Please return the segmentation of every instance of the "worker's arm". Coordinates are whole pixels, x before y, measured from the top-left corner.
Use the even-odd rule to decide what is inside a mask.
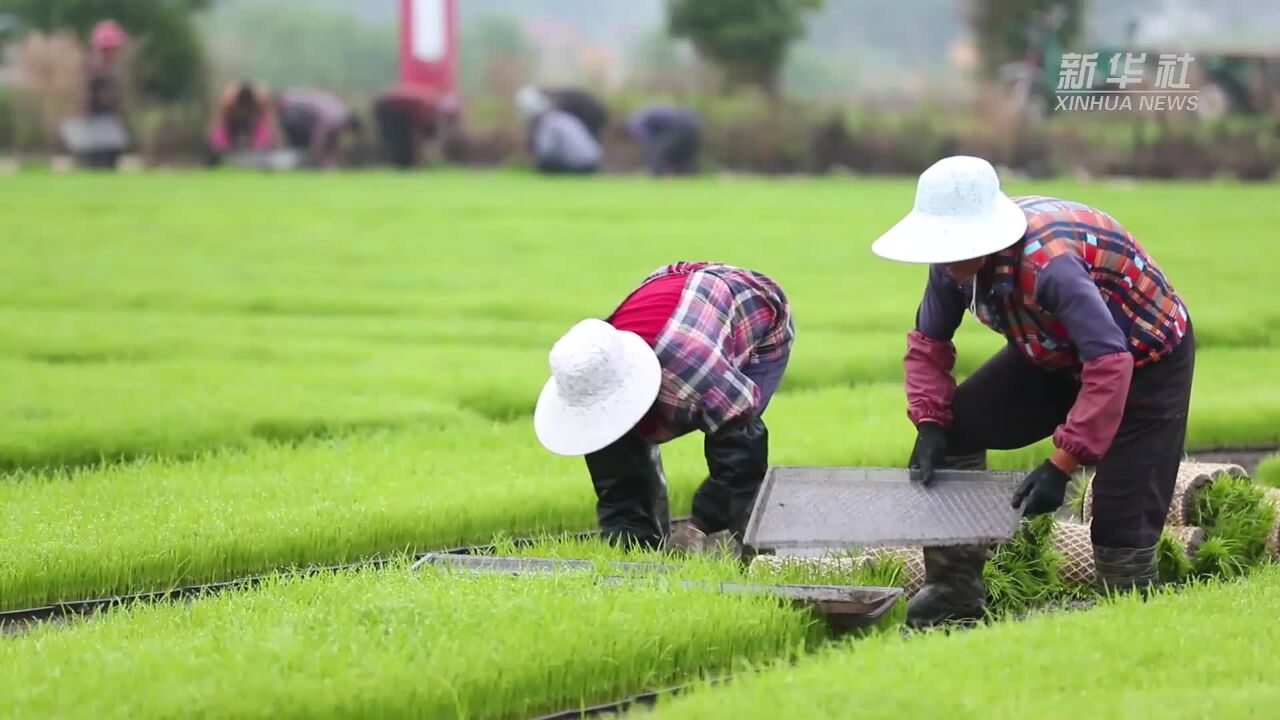
[[[1116,322],[1081,259],[1073,255],[1064,255],[1053,259],[1038,275],[1035,289],[1037,302],[1048,311],[1054,314],[1065,327],[1082,360],[1081,388],[1065,422],[1056,429],[1052,439],[1058,450],[1051,459],[1063,472],[1072,473],[1081,464],[1094,464],[1104,455],[1111,445],[1122,418],[1134,368],[1134,360],[1127,347],[1126,337]]]
[[[913,423],[931,422],[947,427],[952,421],[951,404],[955,389],[955,381],[952,373],[956,357],[956,351],[952,339],[963,317],[966,305],[963,294],[946,273],[944,265],[932,265],[930,269],[927,286],[917,312],[915,328],[907,335],[907,350],[904,360],[905,387],[908,400],[908,416]]]
[[[333,159],[333,151],[331,143],[337,131],[337,126],[325,120],[318,120],[313,131],[308,152],[314,164],[321,167],[328,166]]]

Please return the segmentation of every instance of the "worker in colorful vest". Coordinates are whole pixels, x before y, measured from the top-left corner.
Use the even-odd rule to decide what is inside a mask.
[[[909,417],[918,430],[909,464],[916,479],[927,486],[938,468],[985,469],[986,450],[1019,448],[1051,436],[1056,450],[1019,485],[1011,501],[1026,516],[1055,512],[1062,504],[1070,476],[1082,465],[1096,468],[1091,533],[1098,580],[1104,590],[1147,589],[1157,578],[1155,549],[1170,502],[1183,450],[1194,363],[1194,342],[1187,308],[1154,261],[1126,228],[1105,212],[1080,203],[1043,196],[1008,197],[1001,192],[994,168],[982,159],[961,156],[942,159],[920,176],[913,210],[873,244],[874,253],[895,261],[930,264],[928,282],[907,345],[904,365]],[[908,606],[908,624],[922,626],[982,616],[985,600],[982,572],[988,549],[985,545],[925,548],[926,584]],[[952,375],[956,351],[951,339],[967,308],[984,324],[1003,335],[1009,343],[957,387]]]
[[[612,542],[686,552],[705,550],[708,535],[727,529],[740,539],[768,464],[768,434],[762,416],[786,369],[794,333],[790,306],[781,288],[772,279],[751,270],[704,262],[680,262],[661,268],[646,278],[606,319],[584,319],[559,339],[550,352],[551,375],[538,400],[533,424],[539,441],[553,453],[584,457],[597,497],[597,519],[602,535]],[[671,536],[665,480],[657,445],[697,430],[704,432],[704,455],[710,472],[693,497],[691,521]]]

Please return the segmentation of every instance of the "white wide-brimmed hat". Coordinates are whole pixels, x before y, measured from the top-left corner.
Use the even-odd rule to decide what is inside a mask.
[[[552,374],[539,396],[534,415],[534,428],[539,441],[551,452],[570,456],[587,454],[602,449],[621,437],[638,423],[649,410],[658,396],[662,374],[657,355],[644,339],[634,333],[618,330],[600,319],[586,319],[574,326],[553,346],[549,357]]]
[[[514,100],[517,111],[523,120],[528,121],[551,109],[552,103],[545,93],[533,86],[523,86],[517,91]]]
[[[1005,249],[1017,242],[1026,231],[1027,220],[1022,210],[1000,190],[999,178],[991,164],[980,157],[954,156],[940,160],[920,175],[913,210],[872,244],[872,251],[883,258],[910,263],[950,263],[982,257]]]

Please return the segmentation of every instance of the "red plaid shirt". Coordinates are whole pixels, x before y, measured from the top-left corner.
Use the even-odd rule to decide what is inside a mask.
[[[734,419],[751,415],[760,404],[759,388],[741,371],[750,364],[774,362],[786,356],[795,332],[789,303],[780,287],[772,279],[753,271],[707,262],[680,262],[660,268],[645,279],[644,283],[673,274],[689,275],[675,312],[653,344],[664,374],[657,401],[644,426],[645,440],[658,444],[698,429],[711,434]]]

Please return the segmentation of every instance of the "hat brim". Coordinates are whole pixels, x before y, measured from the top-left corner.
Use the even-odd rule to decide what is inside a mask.
[[[580,456],[602,449],[621,437],[638,423],[651,408],[659,393],[662,375],[660,363],[652,348],[638,335],[625,331],[620,333],[629,368],[627,377],[614,392],[589,405],[568,405],[562,397],[554,377],[545,384],[539,396],[534,415],[535,434],[542,445],[553,453],[568,456]]]
[[[914,210],[892,227],[873,243],[872,250],[878,256],[899,262],[929,264],[958,262],[986,256],[1005,249],[1017,242],[1026,233],[1027,219],[1022,209],[1002,192],[996,198],[990,214],[982,218],[963,219],[927,214]]]

